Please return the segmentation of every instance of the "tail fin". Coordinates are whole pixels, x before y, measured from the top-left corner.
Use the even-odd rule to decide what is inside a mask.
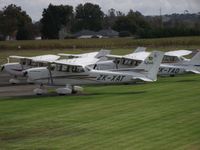
[[[200,52],[199,50],[196,54],[196,55],[193,56],[189,62],[189,64],[193,64],[194,65],[195,64],[197,64],[195,65],[200,64]]]
[[[145,47],[138,47],[134,52],[134,53],[141,52],[145,52],[147,48]]]
[[[106,55],[110,54],[111,51],[110,50],[106,50],[102,49],[103,50],[98,51],[100,52],[94,57],[100,59],[104,59]]]
[[[143,70],[146,72],[145,76],[153,81],[156,81],[157,79],[157,74],[159,70],[160,65],[162,61],[164,54],[164,52],[157,51],[153,51],[137,68],[136,66],[136,69]]]

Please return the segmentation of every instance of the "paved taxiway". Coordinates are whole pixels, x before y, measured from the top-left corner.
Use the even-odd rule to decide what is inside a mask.
[[[36,88],[36,85],[21,84],[17,85],[12,85],[9,83],[9,79],[11,78],[8,74],[2,73],[0,73],[0,97],[4,97],[21,96],[25,96],[34,95],[33,93],[33,89]]]

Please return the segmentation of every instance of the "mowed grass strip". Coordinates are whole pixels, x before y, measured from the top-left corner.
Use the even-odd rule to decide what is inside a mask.
[[[153,149],[151,150],[160,149],[192,150],[200,149],[200,108],[200,75],[185,75],[172,78],[159,78],[158,82],[146,84],[110,86],[91,86],[85,87],[85,95],[81,96],[66,96],[44,97],[10,98],[0,100],[0,143],[1,149],[121,149],[142,149]]]

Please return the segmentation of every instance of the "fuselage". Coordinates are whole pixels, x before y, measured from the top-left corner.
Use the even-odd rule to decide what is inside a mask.
[[[19,62],[15,62],[17,63],[7,63],[2,66],[5,72],[6,72],[12,76],[22,77],[24,76],[23,71],[34,67],[45,66],[45,64],[43,63],[39,63],[33,62],[35,63],[31,62],[33,63],[27,63],[23,62],[25,63]]]
[[[163,61],[159,68],[158,75],[162,76],[166,76],[173,75],[183,74],[187,72],[187,70],[191,69],[191,68],[196,70],[199,71],[200,71],[200,64],[190,64],[190,60],[181,60],[181,59],[175,62],[170,62]],[[111,60],[107,61],[98,62],[97,64],[96,64],[94,69],[101,70],[109,70],[114,69],[127,68],[131,66],[131,67],[135,67],[139,65],[141,63],[139,62],[135,63],[127,60],[128,61],[122,60],[124,61],[118,61],[118,63],[115,62],[117,61]]]
[[[95,70],[87,68],[85,68],[84,72],[83,70],[80,72],[76,72],[56,71],[58,70],[51,71],[46,68],[47,67],[44,67],[40,68],[33,68],[28,70],[28,79],[34,82],[39,84],[54,85],[64,85],[68,84],[73,85],[79,85],[98,84],[113,84],[126,83],[135,82],[135,79],[134,81],[133,76],[137,77],[138,76],[142,77],[141,76],[141,74],[137,73],[130,72],[126,72],[116,71],[117,72],[109,71]]]

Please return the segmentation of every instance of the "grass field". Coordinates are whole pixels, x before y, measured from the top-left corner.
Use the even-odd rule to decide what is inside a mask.
[[[200,47],[200,36],[195,36],[197,37],[179,37],[171,38],[149,39],[138,39],[128,38],[94,39],[80,39],[58,40],[53,40],[19,41],[0,41],[0,64],[4,63],[6,62],[6,58],[11,55],[32,56],[45,54],[70,53],[81,53],[88,52],[96,50],[105,49],[111,49],[113,54],[126,54],[132,52],[136,47],[140,46],[144,46],[148,47],[148,50],[153,50],[153,49],[166,51],[180,49],[199,49]]]
[[[147,84],[135,85],[105,86],[93,86],[85,87],[85,96],[66,96],[44,97],[29,97],[7,98],[0,98],[0,150],[11,150],[15,149],[26,150],[62,150],[70,149],[99,150],[105,149],[148,150],[200,150],[200,75],[185,75],[172,78],[160,78],[158,82]]]

